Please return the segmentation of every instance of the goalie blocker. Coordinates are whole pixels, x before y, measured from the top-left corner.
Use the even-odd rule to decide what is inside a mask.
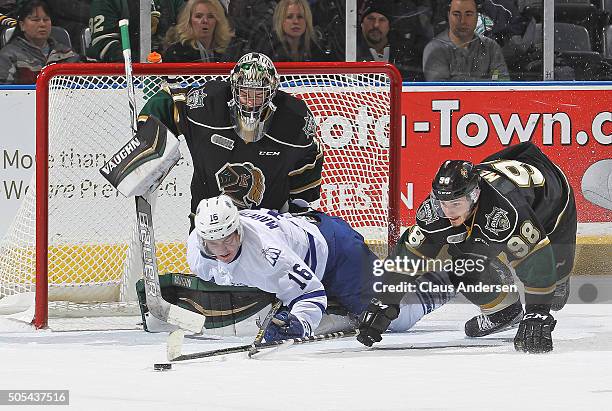
[[[101,174],[121,193],[127,197],[136,196],[145,196],[154,191],[180,158],[179,141],[157,118],[150,116],[147,120],[139,129],[135,136],[131,139],[100,168]]]

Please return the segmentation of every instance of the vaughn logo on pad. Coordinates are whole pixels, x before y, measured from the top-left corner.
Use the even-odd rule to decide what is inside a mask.
[[[117,167],[121,162],[121,161],[126,159],[135,149],[142,144],[138,138],[134,137],[124,146],[106,163],[101,167],[100,171],[104,174],[109,175],[111,171]]]
[[[131,139],[100,168],[101,174],[120,192],[127,197],[143,195],[153,191],[161,182],[170,170],[180,159],[179,140],[167,130],[166,126],[153,116],[149,116],[147,120],[139,129],[135,136]]]

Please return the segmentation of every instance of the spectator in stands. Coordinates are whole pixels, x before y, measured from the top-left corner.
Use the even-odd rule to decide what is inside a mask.
[[[448,15],[449,28],[438,35],[428,43],[425,49],[423,59],[423,70],[427,81],[489,81],[508,80],[509,76],[507,67],[500,47],[495,41],[475,32],[478,16],[478,12],[475,0],[450,0]]]
[[[238,54],[231,49],[236,44],[232,42],[234,35],[223,7],[218,0],[189,0],[179,15],[177,25],[169,30],[167,34],[167,40],[170,45],[164,54],[163,62],[206,62],[229,61]]]
[[[92,42],[87,51],[87,56],[101,62],[122,62],[122,49],[118,21],[126,18],[130,20],[130,42],[133,56],[139,56],[140,8],[140,1],[131,0],[127,1],[115,0],[92,0],[90,12],[90,25],[92,37]],[[168,29],[176,23],[177,15],[185,4],[185,0],[151,0],[151,50],[162,53],[162,41]]]
[[[296,62],[311,61],[325,61],[331,58],[324,53],[315,40],[313,26],[311,10],[307,0],[281,0],[276,6],[273,17],[273,31],[258,44],[254,46],[253,50],[267,55],[274,61],[292,61]]]
[[[0,13],[7,15],[5,14],[7,14],[11,15],[15,10],[17,8],[16,4],[16,0],[0,0]]]
[[[278,0],[231,0],[227,6],[228,14],[229,19],[235,34],[235,38],[250,46],[258,44],[265,38],[269,37],[272,27],[272,17]]]
[[[319,47],[324,50],[326,54],[329,54],[329,59],[335,61],[345,61],[345,25],[346,13],[345,0],[309,0],[309,4],[312,12],[314,29]]]
[[[11,84],[31,84],[35,82],[36,77],[43,67],[51,63],[68,62],[76,62],[81,60],[80,56],[66,45],[58,43],[50,36],[52,24],[48,5],[40,0],[31,0],[21,6],[17,16],[18,24],[8,44],[0,50],[0,83]]]
[[[418,23],[410,31],[404,28],[400,31],[391,30],[394,14],[394,2],[385,0],[371,0],[365,4],[361,19],[361,34],[358,38],[357,45],[357,61],[383,61],[395,64],[402,74],[404,80],[413,81],[423,80],[422,67],[422,56],[424,48],[430,38]],[[402,8],[402,13],[406,12],[404,4],[400,4]]]
[[[51,10],[51,17],[55,25],[62,27],[67,30],[70,36],[73,47],[80,44],[80,39],[82,31],[88,26],[89,17],[92,0],[47,0],[49,6]],[[79,45],[78,51],[85,56],[86,50],[81,50]]]

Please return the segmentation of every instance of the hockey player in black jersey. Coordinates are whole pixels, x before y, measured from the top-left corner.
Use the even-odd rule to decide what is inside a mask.
[[[287,211],[294,201],[305,205],[301,200],[309,203],[319,198],[323,157],[322,149],[316,137],[316,122],[311,112],[303,101],[279,90],[279,77],[271,60],[261,53],[250,53],[241,57],[231,72],[229,81],[210,81],[203,85],[184,88],[165,88],[150,99],[139,116],[139,123],[146,121],[149,115],[159,118],[175,135],[184,135],[192,157],[194,169],[191,185],[191,210],[193,216],[201,199],[227,194],[239,208],[265,208]]]
[[[448,160],[442,164],[432,183],[432,193],[421,205],[417,212],[415,225],[406,229],[390,259],[400,256],[416,260],[437,258],[442,248],[448,244],[448,253],[454,261],[471,260],[478,262],[472,267],[481,267],[462,275],[450,275],[454,284],[507,284],[512,269],[525,286],[525,315],[517,293],[495,292],[463,293],[467,298],[481,307],[482,314],[468,321],[465,326],[466,335],[473,337],[483,336],[520,324],[514,342],[516,350],[535,353],[552,351],[553,346],[551,333],[557,323],[549,311],[562,309],[569,295],[569,280],[574,261],[577,221],[573,191],[562,171],[545,156],[538,147],[529,142],[507,147],[476,165],[464,160]],[[358,339],[367,345],[380,340],[380,333],[385,331],[393,308],[374,301],[363,316]],[[386,279],[397,277],[389,274]]]

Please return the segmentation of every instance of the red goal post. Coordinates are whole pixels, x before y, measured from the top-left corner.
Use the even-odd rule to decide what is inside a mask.
[[[80,279],[81,276],[94,276],[112,271],[106,264],[113,259],[113,270],[129,257],[129,246],[117,245],[111,235],[118,232],[112,219],[128,218],[115,216],[98,226],[97,221],[115,213],[114,202],[126,202],[102,184],[97,169],[104,151],[109,155],[129,138],[129,113],[123,77],[124,64],[55,64],[43,69],[36,83],[36,119],[35,277],[36,309],[33,323],[38,328],[47,326],[50,288],[60,288],[79,294],[94,284],[106,283],[106,278]],[[401,76],[394,66],[382,63],[276,63],[281,79],[281,88],[307,101],[318,123],[318,133],[326,152],[320,209],[347,219],[372,244],[394,244],[399,234],[400,191],[399,180],[401,136],[400,110]],[[137,109],[142,109],[143,101],[168,78],[186,83],[227,76],[233,63],[134,64],[133,68],[139,100]],[[188,200],[184,219],[189,209],[188,192],[178,192],[177,186],[184,178],[169,177],[155,209],[161,209],[166,199]],[[175,238],[158,247],[158,254],[167,252],[171,261],[184,251]],[[173,211],[154,213],[156,235],[163,232],[165,215]],[[160,272],[186,271],[182,262],[178,267],[160,267]],[[59,233],[66,225],[80,226],[75,234]],[[78,245],[57,243],[56,239],[69,240],[72,235]],[[82,117],[75,113],[91,104],[95,106]],[[385,230],[386,238],[367,235],[381,229]],[[82,176],[72,176],[71,171],[78,168],[87,172]],[[78,148],[95,142],[104,148]],[[90,297],[85,303],[107,299],[107,297]],[[21,278],[15,282],[26,288],[28,280]],[[118,221],[129,232],[132,223]],[[133,201],[127,201],[128,207],[133,215]],[[5,281],[0,266],[0,286]],[[157,257],[161,266],[165,259]],[[116,112],[104,119],[111,110]],[[60,140],[72,133],[68,140]],[[66,173],[56,177],[56,172]]]

